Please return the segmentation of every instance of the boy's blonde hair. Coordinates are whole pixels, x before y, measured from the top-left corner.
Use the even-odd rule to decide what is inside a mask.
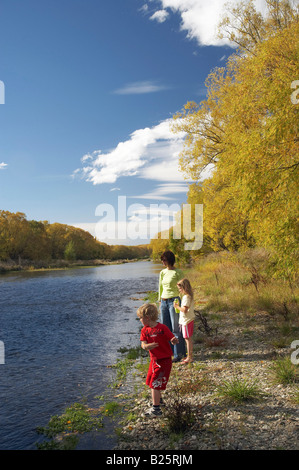
[[[183,291],[193,299],[194,295],[192,287],[189,280],[186,278],[184,278],[177,283],[182,287]]]
[[[137,316],[140,318],[146,318],[152,321],[154,321],[158,319],[159,313],[156,304],[150,303],[146,303],[139,307],[137,311]]]

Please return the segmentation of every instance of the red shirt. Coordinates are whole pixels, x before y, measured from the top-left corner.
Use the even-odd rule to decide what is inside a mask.
[[[164,358],[171,357],[173,353],[169,341],[175,336],[166,325],[159,323],[154,327],[144,326],[141,331],[140,341],[143,341],[147,343],[152,343],[154,342],[159,343],[159,346],[149,351],[151,359],[160,359]]]

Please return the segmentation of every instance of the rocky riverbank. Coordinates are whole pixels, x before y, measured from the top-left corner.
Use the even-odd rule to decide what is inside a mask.
[[[118,443],[114,450],[241,450],[299,450],[299,444],[299,366],[294,365],[290,359],[295,350],[290,348],[293,340],[299,340],[299,329],[298,320],[287,323],[275,318],[264,312],[254,314],[224,313],[205,315],[208,324],[217,335],[203,333],[203,322],[197,317],[194,340],[195,344],[194,362],[188,366],[178,363],[174,364],[168,387],[164,394],[166,405],[161,418],[143,418],[142,414],[150,403],[150,393],[145,385],[146,363],[143,368],[138,366],[137,391],[132,400],[121,430]],[[176,418],[183,420],[187,417],[189,423],[184,429],[173,431]]]

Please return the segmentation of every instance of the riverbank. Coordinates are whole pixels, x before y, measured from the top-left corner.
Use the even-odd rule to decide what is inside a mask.
[[[12,260],[6,262],[2,261],[0,263],[0,275],[11,272],[26,271],[39,271],[62,270],[76,268],[86,268],[110,265],[129,263],[140,261],[151,261],[147,258],[145,259],[137,258],[132,259],[123,259],[113,260],[105,259],[83,260],[70,261],[64,260],[54,260],[49,262],[45,261],[33,262],[29,260],[22,260],[21,262],[17,262]]]
[[[188,366],[178,363],[173,365],[171,377],[163,399],[166,403],[162,418],[143,418],[142,413],[150,406],[150,395],[145,383],[147,364],[139,360],[136,364],[139,371],[138,390],[132,397],[115,450],[240,450],[299,450],[299,408],[298,367],[289,362],[293,351],[290,346],[280,347],[278,343],[281,339],[281,327],[269,315],[261,312],[251,315],[232,314],[225,312],[216,316],[205,316],[212,328],[219,328],[221,335],[216,337],[206,336],[199,331],[202,322],[196,318],[194,362]],[[188,423],[182,423],[187,415]]]
[[[150,419],[141,416],[150,405],[150,392],[145,383],[148,362],[144,359],[135,360],[135,368],[138,372],[136,383],[137,391],[131,398],[131,404],[123,421],[116,450],[252,450],[299,450],[299,364],[299,347],[298,289],[295,283],[284,283],[260,276],[257,290],[249,275],[251,271],[227,259],[212,258],[202,266],[196,265],[185,272],[194,286],[196,311],[194,342],[194,362],[188,365],[178,363],[174,364],[164,399],[163,417]]]

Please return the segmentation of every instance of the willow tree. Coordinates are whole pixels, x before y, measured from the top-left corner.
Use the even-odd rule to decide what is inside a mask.
[[[175,130],[186,131],[185,147],[180,159],[181,171],[195,180],[199,180],[203,171],[212,167],[210,181],[203,191],[213,191],[210,198],[204,198],[207,214],[217,202],[219,211],[228,216],[224,208],[233,207],[230,224],[246,222],[251,235],[258,243],[272,250],[277,262],[277,271],[289,275],[296,272],[298,265],[298,195],[299,139],[298,135],[299,105],[291,99],[293,83],[299,78],[299,29],[298,10],[287,1],[267,0],[268,12],[266,19],[257,13],[252,2],[242,2],[239,8],[232,10],[222,25],[229,37],[237,43],[238,49],[229,58],[225,67],[213,70],[206,80],[207,99],[199,104],[187,103],[182,112],[178,113]]]

